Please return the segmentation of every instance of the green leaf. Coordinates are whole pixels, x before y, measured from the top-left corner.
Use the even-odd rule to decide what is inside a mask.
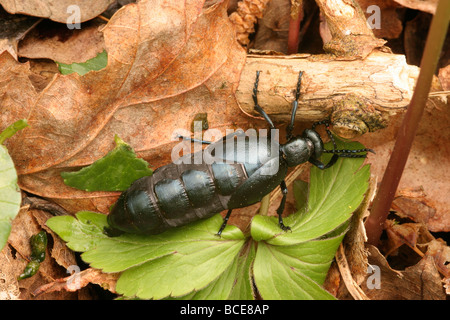
[[[295,203],[296,207],[299,212],[306,212],[308,208],[308,202],[309,184],[306,182],[302,180],[295,180],[293,184],[293,190],[295,197]]]
[[[76,218],[72,216],[61,216],[53,217],[47,220],[46,224],[64,240],[67,242],[67,246],[74,251],[83,252],[90,250],[102,245],[102,242],[106,242],[110,239],[107,235],[103,233],[104,227],[108,226],[106,219],[107,215],[86,211],[81,211],[76,214]]]
[[[104,157],[98,160],[89,166],[75,172],[62,172],[61,174],[66,184],[74,188],[87,191],[124,191],[136,180],[142,177],[151,175],[154,172],[148,167],[148,163],[142,159],[138,158],[130,146],[124,142],[117,136],[115,138],[116,147]]]
[[[13,162],[6,147],[1,144],[8,138],[12,136],[18,131],[26,127],[27,123],[26,120],[19,120],[5,129],[5,130],[0,133],[0,252],[6,243],[11,230],[11,222],[19,212],[21,200],[21,195],[20,190],[17,184],[17,173]]]
[[[153,236],[142,236],[127,234],[117,237],[110,238],[103,234],[103,229],[107,224],[105,215],[88,212],[79,212],[75,218],[66,216],[62,217],[53,217],[47,221],[47,225],[63,239],[72,250],[85,252],[80,256],[93,267],[101,269],[105,272],[122,272],[116,286],[117,292],[127,297],[136,297],[144,299],[160,299],[170,296],[174,297],[183,296],[195,290],[203,289],[218,278],[232,263],[239,252],[244,242],[244,237],[241,231],[233,226],[227,226],[220,238],[216,236],[217,231],[222,223],[222,217],[219,215]]]
[[[335,299],[332,295],[325,291],[321,286],[325,278],[335,252],[344,235],[335,238],[313,241],[289,246],[273,246],[263,241],[258,244],[258,249],[253,267],[255,282],[259,292],[264,299],[279,299],[283,300],[296,299]]]
[[[182,297],[179,299],[192,300],[253,300],[254,296],[251,270],[251,266],[255,257],[255,242],[250,240],[249,240],[230,266],[222,274],[218,279],[214,281],[205,288]]]
[[[274,245],[291,245],[315,239],[334,230],[348,220],[363,200],[367,188],[370,175],[370,165],[362,166],[364,158],[340,158],[335,165],[322,171],[316,167],[311,168],[307,211],[301,210],[283,220],[291,228],[291,232],[282,232],[278,226],[277,218],[271,217],[254,217],[251,228],[252,237],[258,241],[264,240]],[[334,137],[339,149],[360,149],[365,147],[356,142],[346,143]],[[323,163],[327,163],[331,156],[326,153],[322,158]],[[332,149],[327,144],[326,149]]]
[[[370,166],[360,167],[365,159],[359,158],[340,158],[334,166],[325,170],[321,170],[315,167],[311,168],[309,192],[308,197],[305,197],[306,184],[300,182],[294,185],[294,194],[300,210],[284,219],[285,225],[290,226],[292,230],[288,232],[280,231],[277,218],[265,216],[255,216],[252,221],[251,230],[252,238],[259,242],[254,265],[253,263],[255,283],[263,299],[327,299],[334,298],[321,287],[325,278],[334,255],[347,230],[348,220],[361,203],[368,186],[368,182],[370,175]],[[335,138],[339,149],[360,149],[364,147],[358,143],[347,143]],[[332,155],[323,155],[322,160],[326,164]],[[308,199],[307,206],[303,203]],[[332,149],[328,144],[327,149]]]
[[[100,53],[94,58],[90,59],[83,63],[78,63],[66,64],[57,62],[60,73],[64,75],[67,75],[75,72],[82,76],[88,72],[93,70],[97,71],[102,69],[107,66],[108,57],[105,49],[102,53]]]

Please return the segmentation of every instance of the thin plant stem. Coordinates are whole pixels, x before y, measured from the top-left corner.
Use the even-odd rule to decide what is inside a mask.
[[[298,16],[295,20],[291,18],[290,21],[288,36],[288,45],[287,54],[294,54],[298,52],[299,40],[300,27],[300,23],[302,18],[302,15],[298,15]]]
[[[370,215],[365,223],[368,243],[377,246],[384,227],[384,224],[388,214],[407,160],[419,123],[423,113],[433,78],[441,52],[443,44],[449,24],[450,10],[450,1],[446,0],[440,0],[437,7],[436,12],[432,20],[420,66],[420,72],[410,104],[398,132],[396,142],[377,193],[373,202]]]
[[[270,194],[267,194],[261,201],[261,205],[259,210],[259,214],[263,216],[267,216],[268,215],[268,211],[270,203]]]

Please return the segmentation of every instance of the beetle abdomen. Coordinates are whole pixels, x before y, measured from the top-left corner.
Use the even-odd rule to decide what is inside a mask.
[[[199,207],[210,201],[214,197],[215,189],[214,181],[209,174],[203,171],[197,170],[188,170],[183,172],[181,176],[183,183],[185,187],[188,198],[194,207]]]
[[[158,234],[170,228],[181,226],[200,219],[209,217],[226,209],[230,194],[247,179],[243,166],[239,164],[231,164],[215,163],[211,165],[202,164],[198,165],[192,164],[170,164],[157,169],[152,176],[139,179],[132,184],[129,189],[122,193],[108,217],[110,227],[129,233],[150,234]]]
[[[147,184],[148,177],[144,177],[134,182],[131,187],[121,194],[112,211],[107,217],[108,223],[112,228],[129,233],[141,233],[156,234],[165,230],[167,226],[154,198],[148,191],[146,186]]]

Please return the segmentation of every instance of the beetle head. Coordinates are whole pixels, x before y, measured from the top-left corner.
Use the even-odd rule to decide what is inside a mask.
[[[301,136],[297,136],[292,138],[285,144],[281,146],[280,150],[283,157],[287,163],[290,167],[299,165],[299,164],[307,162],[311,157],[318,159],[321,155],[323,151],[323,143],[321,138],[319,134],[315,131],[311,129],[306,129]]]

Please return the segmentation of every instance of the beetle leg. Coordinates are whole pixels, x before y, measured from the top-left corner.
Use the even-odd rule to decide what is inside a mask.
[[[292,138],[292,132],[294,127],[295,117],[298,107],[298,100],[300,96],[301,80],[303,74],[302,70],[299,74],[296,91],[295,98],[293,102],[293,104],[291,114],[291,119],[290,123],[286,128],[286,135],[288,141]]]
[[[367,156],[366,154],[362,155],[350,154],[339,154],[339,157],[350,158],[366,158]]]
[[[282,214],[284,210],[288,191],[285,181],[283,180],[280,185],[281,190],[283,195],[280,204],[279,208],[277,210],[279,225],[282,230],[287,231],[291,230],[292,229],[288,226],[285,226],[282,219]]]
[[[315,127],[319,125],[325,125],[325,129],[333,145],[333,150],[330,150],[330,152],[335,153],[334,150],[337,149],[337,146],[333,136],[330,130],[330,125],[328,121],[329,120],[324,120],[317,122],[312,125],[312,130],[315,130]]]
[[[229,209],[224,219],[222,220],[224,220],[217,234],[217,236],[221,236],[221,234],[225,228],[228,222],[229,218],[231,215],[232,209]]]
[[[315,129],[316,126],[324,124],[327,127],[329,127],[329,123],[328,120],[324,120],[316,122],[312,125],[312,130],[316,130]]]
[[[320,161],[316,159],[311,157],[308,161],[320,169],[326,169],[330,167],[335,164],[338,159],[340,155],[336,154],[334,154],[330,161],[326,165]]]
[[[324,164],[320,161],[314,158],[310,158],[308,161],[320,169],[326,169],[330,167],[335,164],[339,157],[352,158],[364,158],[368,155],[364,154],[362,155],[354,154],[351,153],[356,152],[371,152],[376,153],[371,149],[361,149],[357,150],[325,150],[322,152],[333,153],[334,153],[330,161],[326,165]]]

